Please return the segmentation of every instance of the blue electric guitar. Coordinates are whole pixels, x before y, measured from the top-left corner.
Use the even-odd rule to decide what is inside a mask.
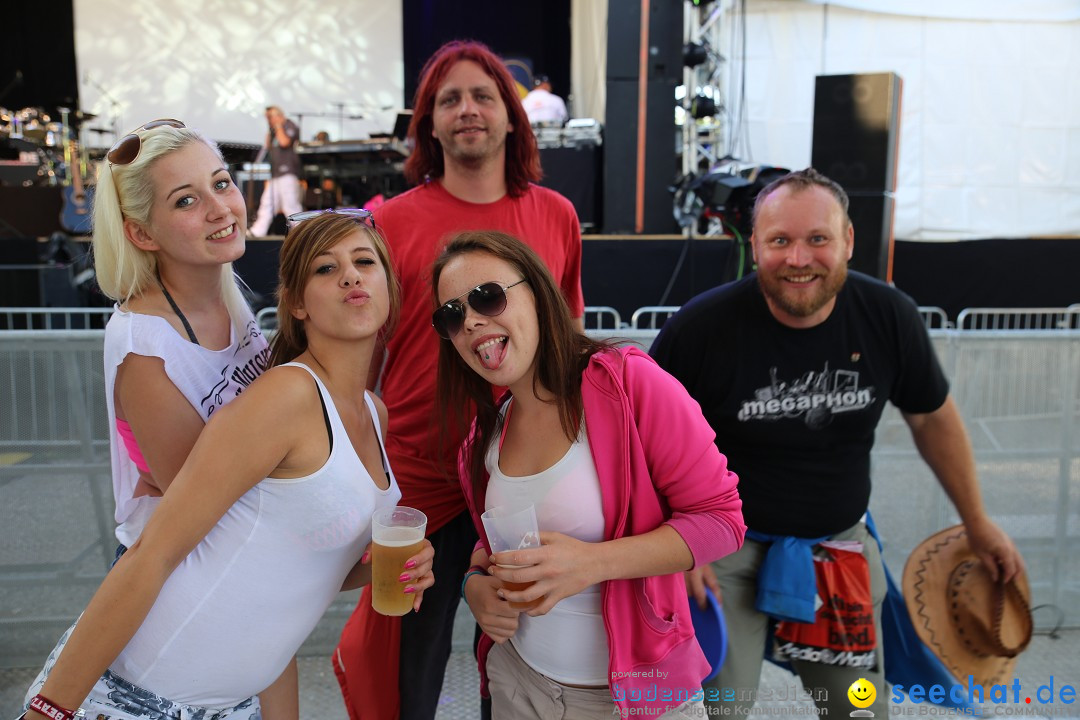
[[[62,192],[63,202],[60,219],[60,224],[63,229],[71,234],[82,235],[90,234],[92,230],[91,211],[93,196],[93,188],[84,187],[81,176],[81,164],[78,160],[77,150],[73,150],[70,155],[76,160],[68,165],[71,170],[70,184],[64,187]]]
[[[64,186],[62,190],[63,203],[60,216],[60,226],[69,233],[79,235],[91,234],[92,226],[91,217],[92,189],[84,187],[82,176],[83,160],[81,149],[81,143],[75,135],[69,122],[71,110],[65,107],[59,107],[62,123],[63,162],[66,170]],[[80,112],[76,115],[81,121],[95,116]]]

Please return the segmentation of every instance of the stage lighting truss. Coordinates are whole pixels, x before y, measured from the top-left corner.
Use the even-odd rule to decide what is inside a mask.
[[[706,173],[723,160],[724,150],[725,111],[722,83],[726,60],[717,50],[721,45],[721,31],[724,2],[695,3],[688,0],[684,5],[683,85],[676,92],[676,124],[681,129],[682,161],[682,177],[696,178]],[[683,196],[684,206],[680,209],[676,201],[676,216],[684,228],[691,224],[688,217],[703,211],[701,206],[694,208],[693,192]]]

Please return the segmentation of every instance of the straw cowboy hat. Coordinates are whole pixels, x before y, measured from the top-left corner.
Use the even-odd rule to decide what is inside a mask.
[[[1030,593],[1026,575],[1021,573],[1008,583],[993,582],[986,568],[970,548],[964,525],[956,525],[932,535],[915,548],[905,566],[902,581],[903,593],[912,622],[921,640],[936,655],[959,682],[966,683],[970,674],[975,682],[985,687],[1004,683],[1012,676],[1016,658],[1030,643],[1033,626],[1029,605]]]

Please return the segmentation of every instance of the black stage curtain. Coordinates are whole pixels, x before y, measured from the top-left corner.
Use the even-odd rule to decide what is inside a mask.
[[[429,57],[445,42],[456,39],[479,40],[502,57],[531,60],[533,71],[549,75],[556,94],[566,99],[570,84],[570,0],[432,0],[403,0],[404,105],[411,108],[422,67]]]
[[[973,307],[1063,307],[1080,301],[1080,285],[1075,278],[1075,269],[1080,263],[1080,238],[1047,239],[1043,238],[989,239],[958,242],[929,242],[897,241],[894,250],[894,284],[914,298],[919,305],[942,307],[953,321],[961,310]]]
[[[1,14],[0,51],[0,106],[14,110],[33,107],[41,109],[59,121],[58,105],[78,109],[78,89],[74,39],[73,0],[46,0],[42,2],[17,2],[5,3]]]

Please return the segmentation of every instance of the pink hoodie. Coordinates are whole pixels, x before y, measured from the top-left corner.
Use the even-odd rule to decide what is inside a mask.
[[[643,534],[665,523],[676,529],[692,552],[695,567],[734,552],[742,545],[745,532],[735,474],[728,470],[725,457],[716,449],[714,434],[697,405],[680,384],[635,347],[595,353],[583,375],[582,394],[589,441],[601,487],[606,540]],[[603,615],[609,642],[609,688],[623,715],[646,714],[655,717],[695,696],[710,668],[695,638],[682,572],[669,575],[605,582],[602,592]],[[486,549],[490,549],[479,515],[483,510],[483,499],[473,499],[465,468],[461,464],[459,476],[474,524]],[[484,634],[478,650],[482,694],[487,695],[486,656],[494,642]]]

